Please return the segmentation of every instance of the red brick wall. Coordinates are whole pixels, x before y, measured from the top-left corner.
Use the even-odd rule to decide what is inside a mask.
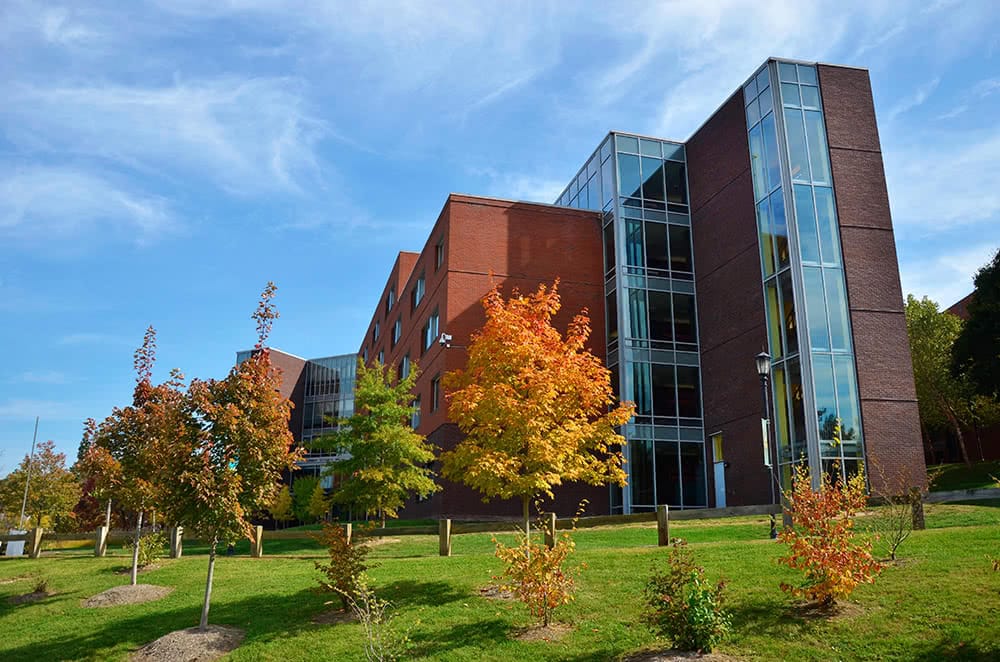
[[[598,212],[453,194],[449,197],[421,253],[413,256],[409,279],[398,288],[402,295],[403,335],[395,350],[389,344],[394,313],[384,325],[379,343],[371,343],[371,324],[362,348],[369,346],[369,359],[374,359],[380,346],[386,349],[386,363],[398,363],[407,352],[418,360],[421,372],[413,392],[421,398],[422,413],[419,431],[442,449],[451,449],[461,436],[455,425],[448,423],[443,388],[440,409],[430,412],[432,378],[465,365],[465,348],[485,319],[480,300],[496,281],[507,295],[515,286],[523,292],[534,291],[540,283],[550,284],[559,277],[562,308],[554,323],[561,329],[583,308],[589,309],[593,328],[589,349],[603,359],[605,354],[603,282],[603,246]],[[460,485],[444,482],[444,491],[426,501],[407,504],[405,517],[444,516],[462,519],[520,515],[520,502],[495,500],[485,505],[477,493]],[[573,514],[581,498],[590,499],[590,513],[607,513],[609,508],[608,488],[572,485],[557,490],[556,508],[561,515]],[[439,310],[441,332],[453,336],[450,350],[435,343],[421,356],[421,329],[434,309]],[[411,310],[409,292],[422,272],[426,279],[426,296],[415,311]],[[445,252],[444,266],[435,270],[436,246],[443,237]]]
[[[869,77],[865,70],[820,65],[818,69],[823,101],[840,228],[858,376],[866,449],[869,463],[878,463],[891,481],[902,475],[909,484],[925,486],[926,474],[892,224]],[[870,480],[878,480],[879,471],[870,471]]]
[[[761,271],[742,92],[738,91],[709,119],[687,143],[687,151],[699,325],[706,442],[713,433],[722,432],[724,457],[730,466],[725,470],[727,506],[770,502],[769,476],[763,464],[760,421],[762,412],[760,385],[753,358],[767,346]],[[714,481],[711,444],[706,444],[710,503],[714,505]]]
[[[282,382],[279,390],[283,396],[290,399],[294,405],[290,417],[289,426],[294,436],[296,442],[301,441],[302,425],[302,404],[304,396],[305,370],[306,360],[277,349],[270,348],[270,357],[272,364],[281,371]]]

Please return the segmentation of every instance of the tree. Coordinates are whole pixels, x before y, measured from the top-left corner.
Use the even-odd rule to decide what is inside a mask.
[[[912,295],[908,295],[906,305],[906,317],[921,423],[926,438],[929,429],[948,427],[952,430],[957,440],[962,458],[967,465],[971,465],[962,426],[986,422],[994,415],[995,410],[987,400],[976,396],[973,386],[965,375],[955,375],[951,369],[952,348],[962,328],[962,319],[945,312],[939,312],[937,304],[926,297],[919,301]]]
[[[317,521],[318,521],[328,514],[330,507],[330,503],[327,497],[321,481],[317,481],[316,485],[313,489],[308,506],[308,514]]]
[[[80,496],[80,487],[74,474],[65,467],[65,454],[56,452],[53,441],[40,442],[33,457],[26,455],[17,468],[0,481],[0,502],[4,513],[20,513],[26,482],[30,473],[25,511],[27,517],[32,526],[62,529],[70,528],[74,508]]]
[[[188,389],[174,439],[161,453],[159,480],[171,486],[163,497],[163,510],[169,519],[184,526],[209,544],[209,564],[200,623],[201,631],[207,627],[218,542],[253,536],[249,516],[274,502],[283,471],[290,469],[300,455],[292,450],[293,438],[288,425],[291,403],[279,393],[281,374],[272,364],[265,344],[273,322],[278,316],[271,301],[277,288],[268,282],[252,317],[257,323],[258,342],[251,357],[234,367],[223,380],[193,380]]]
[[[977,272],[974,292],[968,307],[969,318],[955,340],[952,357],[952,373],[958,377],[967,376],[979,394],[994,400],[1000,396],[1000,249],[991,261]]]
[[[294,516],[301,523],[306,523],[309,519],[309,508],[312,495],[319,482],[319,478],[311,476],[306,476],[296,477],[292,485],[292,493],[293,503],[292,507]]]
[[[433,446],[411,428],[413,388],[418,372],[415,363],[406,377],[393,384],[391,372],[377,361],[370,369],[359,359],[357,372],[354,415],[341,421],[338,431],[320,443],[325,447],[332,447],[346,456],[329,464],[325,473],[340,476],[339,487],[334,491],[333,500],[380,518],[383,528],[387,517],[395,518],[407,499],[414,495],[425,497],[440,489],[433,479],[433,472],[427,467],[434,459]]]
[[[139,544],[145,511],[156,507],[161,488],[170,482],[155,479],[163,453],[172,441],[180,413],[183,408],[183,377],[175,369],[166,382],[154,386],[152,378],[156,349],[156,331],[151,325],[145,332],[142,344],[133,355],[136,378],[132,405],[113,409],[112,414],[98,425],[87,424],[81,444],[82,459],[81,470],[94,480],[94,490],[106,498],[115,500],[136,514],[130,584],[136,585],[139,563]]]
[[[278,523],[284,523],[292,519],[292,498],[288,485],[282,485],[269,509],[270,515],[275,522],[276,528]]]
[[[538,495],[553,496],[552,488],[566,481],[581,481],[596,485],[612,482],[624,486],[626,479],[619,447],[625,440],[614,429],[631,419],[634,407],[628,402],[614,406],[609,371],[585,346],[591,332],[586,310],[575,316],[568,326],[565,337],[551,324],[561,305],[557,280],[550,290],[543,285],[531,296],[522,296],[516,289],[505,302],[497,285],[482,299],[487,321],[471,340],[466,367],[445,375],[445,385],[450,399],[449,416],[466,436],[454,449],[441,455],[443,476],[478,490],[485,499],[518,497],[522,501],[526,538],[530,542],[529,502]]]
[[[784,529],[779,535],[779,540],[789,546],[789,554],[778,561],[805,574],[803,583],[797,587],[782,582],[781,589],[797,597],[805,597],[824,606],[830,606],[838,599],[847,598],[860,583],[873,583],[883,568],[871,556],[871,542],[855,540],[853,525],[855,515],[866,507],[866,498],[864,472],[860,471],[844,482],[838,474],[834,480],[828,473],[823,473],[821,487],[817,492],[812,489],[808,466],[799,463],[794,469],[791,488],[785,492],[786,512],[793,517],[796,526]]]

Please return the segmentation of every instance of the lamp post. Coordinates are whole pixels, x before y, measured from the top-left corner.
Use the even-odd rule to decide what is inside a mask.
[[[776,481],[775,466],[778,460],[776,446],[772,455],[772,439],[768,390],[768,382],[771,364],[771,356],[766,352],[762,352],[755,357],[757,372],[760,378],[763,408],[762,413],[762,438],[765,464],[770,470],[771,499],[772,505],[776,504],[776,493],[775,489]],[[770,539],[777,539],[777,533],[774,512],[770,516]]]

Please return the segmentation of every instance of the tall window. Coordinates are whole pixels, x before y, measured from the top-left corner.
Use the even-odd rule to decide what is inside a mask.
[[[368,361],[369,351],[367,347],[365,347],[363,351],[363,357],[362,355],[363,361],[366,365]]]
[[[396,296],[395,287],[391,287],[387,295],[386,302],[386,312],[387,316],[395,304],[396,300]]]
[[[384,366],[384,350],[380,350],[378,353],[378,362],[379,364]]]
[[[431,346],[437,338],[439,333],[439,315],[438,310],[435,310],[428,319],[422,330],[423,342],[423,350],[425,351],[431,347]]]
[[[411,426],[415,431],[420,426],[421,418],[421,399],[418,395],[412,402]]]
[[[434,377],[431,382],[431,411],[433,412],[437,410],[440,404],[440,374]]]
[[[380,334],[380,322],[376,321],[373,328],[373,342],[377,342]]]
[[[393,328],[392,341],[393,348],[401,338],[402,328],[401,319],[397,319],[394,324]]]
[[[405,379],[409,376],[410,372],[410,357],[407,353],[403,358],[400,367],[400,371],[399,373],[400,379]]]
[[[416,283],[411,293],[411,308],[416,309],[424,296],[425,292],[425,277],[422,273]]]
[[[437,243],[435,249],[435,272],[443,265],[444,257],[444,239],[442,236]]]

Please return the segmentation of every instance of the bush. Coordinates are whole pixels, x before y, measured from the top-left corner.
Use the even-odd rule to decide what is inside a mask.
[[[790,554],[779,559],[781,563],[804,573],[804,582],[796,587],[782,582],[781,589],[793,595],[815,601],[822,605],[831,605],[838,599],[847,598],[860,583],[873,583],[882,567],[871,555],[871,543],[856,540],[853,528],[854,516],[866,506],[865,481],[862,471],[844,482],[838,474],[833,477],[824,472],[821,488],[817,493],[812,490],[809,469],[804,465],[797,465],[792,476],[792,488],[784,494],[795,525],[781,532],[778,539],[790,547]]]
[[[363,627],[365,634],[365,649],[366,659],[370,662],[393,662],[399,660],[408,659],[407,653],[411,643],[407,634],[401,633],[393,626],[394,614],[391,603],[376,596],[365,575],[361,574],[356,579],[353,592],[347,599],[351,609]]]
[[[138,566],[143,567],[148,566],[163,556],[164,549],[167,544],[167,539],[166,534],[162,531],[150,532],[141,535],[139,541]],[[125,550],[131,554],[134,548],[134,540],[130,538],[125,543]]]
[[[343,610],[347,611],[359,595],[359,580],[369,567],[366,558],[370,550],[367,546],[360,544],[352,544],[348,539],[344,527],[336,523],[325,523],[320,533],[313,535],[314,539],[327,548],[331,563],[327,565],[316,562],[315,567],[326,575],[326,580],[320,579],[319,583],[324,590],[336,593],[340,597]]]
[[[723,594],[726,584],[722,579],[713,586],[706,580],[704,569],[694,563],[693,557],[685,542],[674,540],[666,569],[662,571],[654,568],[644,590],[648,622],[662,634],[670,638],[676,648],[685,650],[710,651],[731,631],[731,616],[723,607]]]
[[[572,601],[575,584],[571,571],[564,569],[563,564],[576,547],[568,531],[562,534],[551,549],[543,544],[531,543],[529,537],[522,531],[517,545],[508,547],[494,538],[496,549],[495,555],[506,564],[503,575],[494,579],[500,580],[500,588],[511,592],[523,602],[533,616],[541,619],[544,626],[549,625],[552,611],[557,607]]]

